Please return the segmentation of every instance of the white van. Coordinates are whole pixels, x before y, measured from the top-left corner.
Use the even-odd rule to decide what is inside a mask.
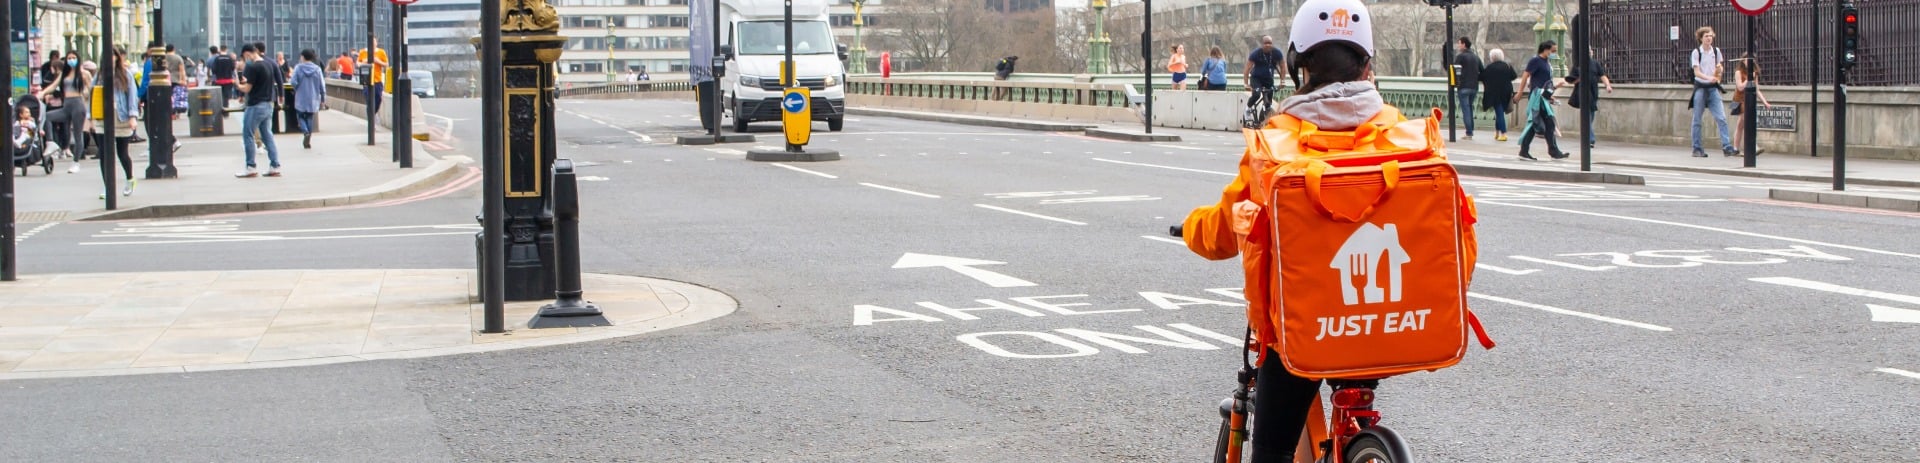
[[[419,70],[409,70],[407,73],[411,83],[411,89],[413,94],[421,98],[434,98],[437,92],[433,73],[429,71]]]
[[[783,0],[722,0],[720,14],[726,24],[722,36],[722,52],[726,57],[726,73],[719,82],[724,93],[725,111],[732,116],[734,131],[745,132],[750,122],[782,120],[779,101],[783,95],[779,69],[785,58],[785,16]],[[836,43],[831,29],[826,0],[793,0],[793,53],[798,83],[810,89],[812,120],[827,122],[831,131],[842,131],[845,112],[845,71],[843,65],[847,52],[844,46]]]

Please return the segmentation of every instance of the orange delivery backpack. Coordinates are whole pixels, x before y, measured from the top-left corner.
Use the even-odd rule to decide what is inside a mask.
[[[1276,351],[1287,371],[1305,378],[1367,379],[1448,367],[1460,362],[1467,348],[1467,330],[1472,328],[1485,349],[1494,346],[1465,304],[1477,250],[1473,233],[1474,209],[1444,151],[1439,132],[1440,110],[1434,110],[1431,118],[1406,120],[1390,105],[1371,120],[1350,132],[1323,132],[1310,123],[1285,114],[1271,119],[1264,129],[1243,131],[1258,159],[1259,189],[1249,193],[1264,196],[1266,207],[1254,233],[1271,233],[1276,281],[1270,317],[1281,321]]]

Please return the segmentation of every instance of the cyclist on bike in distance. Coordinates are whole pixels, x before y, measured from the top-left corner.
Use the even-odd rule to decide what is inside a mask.
[[[1275,48],[1272,36],[1261,36],[1261,47],[1250,53],[1243,74],[1243,82],[1251,94],[1248,100],[1248,108],[1253,107],[1260,103],[1262,90],[1270,92],[1275,88],[1275,72],[1283,63],[1283,55]],[[1270,98],[1272,94],[1265,95]]]
[[[1207,259],[1222,260],[1242,253],[1249,321],[1261,352],[1256,381],[1260,392],[1255,404],[1251,440],[1255,462],[1291,462],[1311,405],[1322,381],[1302,378],[1288,372],[1277,358],[1276,347],[1281,326],[1276,302],[1280,296],[1271,293],[1277,276],[1272,233],[1254,230],[1267,225],[1258,223],[1255,191],[1264,191],[1270,179],[1257,178],[1258,166],[1274,160],[1256,160],[1251,149],[1241,159],[1238,177],[1225,189],[1220,203],[1195,209],[1182,224],[1188,248]],[[1286,52],[1287,71],[1298,90],[1280,103],[1278,111],[1310,123],[1325,131],[1351,131],[1389,108],[1372,82],[1370,62],[1374,54],[1371,16],[1361,0],[1307,0],[1294,16]],[[1276,127],[1271,118],[1265,127]]]

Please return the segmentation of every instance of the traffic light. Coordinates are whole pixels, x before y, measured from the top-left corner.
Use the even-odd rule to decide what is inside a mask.
[[[1841,5],[1840,22],[1840,30],[1842,39],[1841,56],[1842,67],[1852,67],[1858,64],[1858,56],[1859,34],[1860,30],[1858,9],[1851,3],[1845,3]]]

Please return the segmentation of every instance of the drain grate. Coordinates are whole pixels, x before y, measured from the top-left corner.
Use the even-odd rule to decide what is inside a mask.
[[[65,221],[68,214],[66,211],[34,211],[30,212],[16,212],[16,222],[21,223],[39,223],[58,222]]]

